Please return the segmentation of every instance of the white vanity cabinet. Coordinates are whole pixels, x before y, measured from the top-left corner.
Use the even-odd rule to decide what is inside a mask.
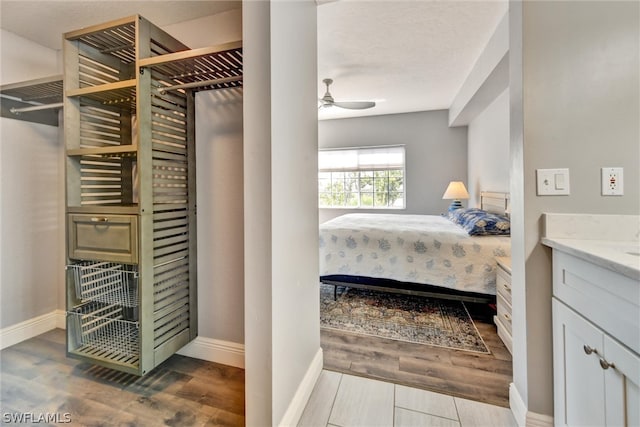
[[[554,246],[553,255],[553,346],[555,426],[640,426],[640,282],[636,280],[562,251]]]
[[[554,332],[554,361],[555,424],[561,426],[640,426],[640,418],[638,412],[640,397],[639,391],[640,357],[623,346],[560,301],[553,299]]]

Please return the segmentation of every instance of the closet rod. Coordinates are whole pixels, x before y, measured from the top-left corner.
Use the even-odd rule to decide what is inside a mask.
[[[212,85],[226,83],[241,81],[244,78],[241,76],[235,76],[231,77],[216,79],[199,81],[171,86],[166,87],[159,89],[159,93],[163,95],[168,91],[180,89],[192,88]]]
[[[63,107],[63,103],[61,102],[59,103],[55,103],[42,105],[38,105],[30,107],[14,108],[10,108],[10,112],[15,114],[19,114],[25,112],[30,112],[49,109],[61,108]]]

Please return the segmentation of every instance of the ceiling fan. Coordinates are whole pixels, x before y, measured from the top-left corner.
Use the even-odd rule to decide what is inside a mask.
[[[326,87],[326,92],[322,98],[319,99],[321,104],[319,108],[326,108],[334,106],[346,109],[355,109],[355,110],[372,108],[377,104],[373,101],[363,101],[341,102],[336,102],[332,96],[329,91],[329,86],[333,83],[333,79],[327,78],[322,80]]]

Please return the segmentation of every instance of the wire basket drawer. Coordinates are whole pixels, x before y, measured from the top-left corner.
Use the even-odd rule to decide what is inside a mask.
[[[139,358],[139,323],[125,319],[122,306],[92,302],[76,308],[68,313],[67,319],[70,342],[70,350],[82,354],[122,363],[135,364]]]
[[[74,285],[77,298],[83,302],[94,301],[109,304],[117,304],[126,307],[137,307],[139,302],[137,266],[105,262],[83,261],[68,266],[73,272]]]

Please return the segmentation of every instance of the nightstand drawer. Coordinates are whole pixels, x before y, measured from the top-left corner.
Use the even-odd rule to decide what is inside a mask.
[[[512,337],[511,332],[509,332],[501,319],[496,316],[494,320],[497,326],[497,331],[498,335],[503,342],[510,353],[512,354]]]
[[[498,295],[502,296],[505,301],[510,304],[512,303],[511,288],[511,276],[498,265],[497,271],[496,284],[496,290]]]
[[[509,333],[511,336],[512,330],[511,305],[505,301],[501,295],[497,295],[497,317],[500,322]]]

